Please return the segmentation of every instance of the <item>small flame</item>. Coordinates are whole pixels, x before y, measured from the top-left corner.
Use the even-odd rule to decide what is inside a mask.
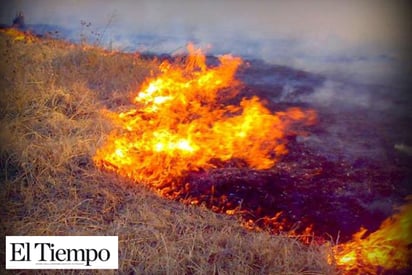
[[[36,41],[37,40],[35,36],[29,32],[25,32],[20,30],[16,28],[7,28],[5,29],[0,29],[0,32],[2,32],[11,37],[15,40],[13,41],[23,41],[27,43],[32,43]]]
[[[264,169],[274,166],[277,158],[287,152],[285,145],[285,134],[289,125],[298,121],[312,123],[317,115],[311,110],[305,111],[298,108],[292,108],[283,112],[271,113],[257,97],[243,98],[239,105],[223,105],[221,99],[234,98],[241,86],[241,82],[234,78],[237,69],[242,63],[241,58],[225,55],[219,57],[220,65],[210,68],[206,67],[206,57],[190,43],[187,48],[190,54],[184,66],[163,62],[160,66],[160,75],[146,80],[133,100],[135,108],[123,113],[110,115],[117,127],[109,136],[105,145],[97,151],[94,160],[98,167],[107,169],[140,182],[144,182],[154,185],[178,178],[186,171],[214,168],[211,159],[228,160],[232,158],[244,159],[251,168]]]
[[[378,230],[365,237],[367,230],[363,228],[353,236],[352,240],[346,243],[340,244],[334,247],[335,260],[338,267],[348,272],[355,272],[365,274],[376,274],[378,269],[393,270],[401,270],[412,266],[412,256],[410,246],[412,243],[412,197],[409,197],[409,203],[401,208],[400,212],[388,218],[383,222]]]

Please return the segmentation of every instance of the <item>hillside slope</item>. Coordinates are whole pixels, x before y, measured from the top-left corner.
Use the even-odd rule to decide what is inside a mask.
[[[121,178],[99,171],[91,160],[96,148],[103,142],[111,127],[104,115],[104,109],[121,109],[128,104],[130,96],[139,86],[151,70],[156,70],[159,61],[145,59],[133,54],[109,53],[97,48],[72,45],[62,41],[25,36],[19,33],[2,31],[0,35],[1,67],[0,128],[0,157],[1,171],[0,202],[2,206],[0,212],[2,235],[119,235],[119,273],[176,274],[230,274],[252,273],[275,274],[335,274],[335,268],[327,263],[328,247],[313,245],[305,246],[296,240],[285,237],[247,231],[233,218],[216,214],[202,207],[187,206],[160,198],[144,187]],[[4,267],[4,250],[0,256]]]

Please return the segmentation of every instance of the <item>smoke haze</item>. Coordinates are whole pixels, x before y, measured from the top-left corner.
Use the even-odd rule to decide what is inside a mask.
[[[91,0],[87,1],[73,0],[63,1],[41,0],[20,0],[2,4],[0,23],[9,24],[18,11],[24,11],[27,24],[48,24],[57,25],[73,30],[74,36],[79,35],[82,20],[92,23],[91,29],[102,32],[109,25],[104,34],[105,44],[112,42],[112,46],[119,49],[134,50],[142,50],[170,53],[183,48],[188,41],[193,41],[199,45],[210,49],[211,53],[231,53],[264,60],[270,62],[343,78],[351,78],[364,83],[384,82],[393,84],[408,79],[403,74],[410,63],[409,53],[411,49],[407,35],[411,28],[406,1],[249,1],[191,1],[185,0],[163,1],[127,1]]]

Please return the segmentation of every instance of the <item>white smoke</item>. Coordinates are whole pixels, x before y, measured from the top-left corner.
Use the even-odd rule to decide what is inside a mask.
[[[171,53],[184,47],[190,40],[202,46],[211,45],[211,53],[231,53],[253,58],[260,58],[275,64],[284,65],[326,75],[334,78],[349,80],[367,84],[385,84],[398,85],[410,79],[406,72],[410,65],[411,44],[409,42],[410,24],[407,1],[360,0],[346,1],[331,0],[297,1],[246,1],[241,0],[205,1],[174,0],[170,1],[153,0],[127,1],[92,0],[85,1],[75,0],[62,1],[44,0],[21,0],[9,2],[3,1],[0,13],[0,23],[11,23],[14,15],[21,9],[25,14],[27,24],[52,24],[75,30],[72,34],[78,39],[82,30],[81,21],[92,22],[91,29],[97,32],[104,32],[103,44],[122,50],[143,50],[161,53]]]

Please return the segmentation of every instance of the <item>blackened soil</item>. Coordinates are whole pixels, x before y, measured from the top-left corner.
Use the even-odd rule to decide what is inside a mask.
[[[316,104],[299,99],[316,92],[323,82],[324,78],[301,71],[296,71],[282,66],[268,66],[263,63],[253,62],[241,68],[238,75],[245,84],[236,99],[246,96],[257,95],[266,101],[268,108],[275,112],[293,106],[315,109],[318,113],[318,123],[314,126],[288,133],[287,142],[289,153],[280,160],[271,170],[259,171],[248,168],[246,164],[240,160],[233,159],[229,162],[211,161],[217,168],[206,171],[188,172],[179,184],[174,184],[173,197],[186,203],[203,204],[214,211],[222,213],[232,210],[244,220],[275,233],[292,230],[298,233],[303,233],[307,227],[312,226],[315,237],[346,241],[363,226],[371,232],[375,231],[384,219],[393,214],[395,207],[403,204],[406,196],[412,194],[411,186],[407,183],[412,182],[412,154],[396,149],[397,144],[405,139],[405,125],[409,125],[411,117],[394,112],[388,107],[383,112],[373,108],[373,104],[361,107],[341,101],[337,104]],[[383,100],[371,92],[371,99],[374,103]],[[367,87],[356,88],[368,95]],[[397,113],[398,117],[394,118],[390,114]],[[395,104],[391,108],[400,109]],[[344,88],[339,95],[345,92]]]
[[[268,229],[275,233],[292,230],[298,233],[303,233],[304,229],[312,225],[315,235],[322,238],[346,241],[362,226],[372,231],[376,230],[384,219],[391,215],[393,206],[401,204],[403,199],[411,190],[401,184],[409,176],[407,167],[400,167],[393,164],[378,164],[365,159],[359,159],[352,163],[344,161],[331,161],[322,156],[312,152],[294,140],[290,140],[289,144],[290,152],[275,168],[263,171],[252,170],[240,161],[236,160],[220,164],[221,167],[208,171],[189,173],[185,180],[186,184],[185,190],[179,198],[186,202],[202,203],[216,212],[224,212],[234,209],[245,221],[252,220],[257,226]],[[275,220],[271,219],[281,212]]]

